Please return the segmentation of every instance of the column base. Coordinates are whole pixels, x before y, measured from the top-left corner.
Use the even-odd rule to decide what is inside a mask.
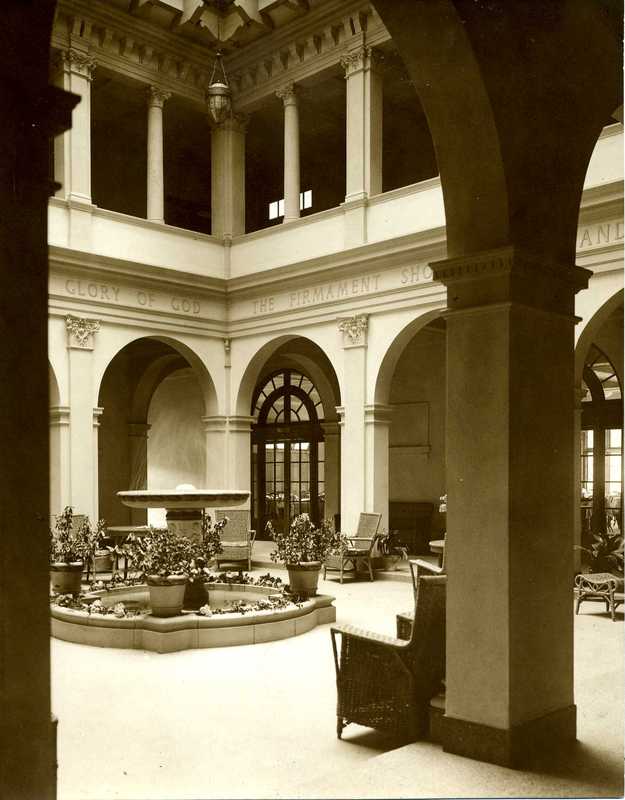
[[[546,750],[550,753],[555,749],[574,742],[576,738],[576,705],[570,705],[539,718],[534,719],[508,729],[502,729],[451,717],[446,715],[441,719],[440,733],[444,751],[470,758],[512,768],[518,768],[527,764],[535,755]]]

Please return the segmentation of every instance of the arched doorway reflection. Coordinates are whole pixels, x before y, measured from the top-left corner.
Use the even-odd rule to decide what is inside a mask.
[[[582,387],[583,391],[581,429],[581,472],[582,544],[587,547],[590,543],[592,534],[608,531],[622,531],[622,447],[623,425],[622,388],[614,366],[608,356],[594,344],[590,348],[584,364]]]
[[[325,504],[325,445],[322,424],[324,417],[323,405],[317,388],[304,373],[291,369],[281,369],[260,380],[253,395],[252,412],[255,421],[252,427],[252,507],[255,527],[262,539],[268,520],[278,530],[283,530],[295,516],[307,512],[316,525],[324,518]]]

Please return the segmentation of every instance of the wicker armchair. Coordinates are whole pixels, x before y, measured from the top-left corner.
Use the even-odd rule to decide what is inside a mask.
[[[415,619],[410,640],[406,641],[366,631],[347,625],[333,626],[331,632],[336,672],[337,694],[337,735],[340,739],[345,724],[353,722],[385,731],[400,738],[413,740],[423,735],[428,729],[429,700],[438,692],[445,672],[445,600],[446,576],[425,576],[419,579]],[[336,640],[337,633],[341,635],[340,658]]]
[[[250,529],[250,512],[246,510],[215,510],[215,520],[219,521],[227,517],[228,521],[221,533],[222,552],[215,556],[216,565],[219,569],[220,563],[237,564],[240,572],[243,568],[240,563],[247,563],[247,569],[251,571],[251,555],[256,532]]]
[[[359,563],[367,566],[369,572],[370,580],[374,580],[372,565],[372,557],[375,544],[379,536],[378,531],[382,515],[378,513],[362,513],[360,516],[357,530],[355,536],[347,536],[348,545],[342,548],[341,552],[327,556],[324,562],[324,580],[328,570],[340,572],[340,583],[342,584],[345,570],[352,571],[355,576]]]
[[[420,559],[410,559],[409,564],[412,580],[414,600],[416,605],[418,582],[421,576],[426,575],[446,575],[445,549],[442,556],[442,562],[440,566]],[[411,634],[414,617],[414,611],[407,611],[396,615],[396,624],[397,638],[406,640],[410,638]]]

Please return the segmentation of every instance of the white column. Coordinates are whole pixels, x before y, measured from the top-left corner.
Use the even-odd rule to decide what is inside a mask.
[[[97,465],[97,448],[95,442],[98,436],[94,436],[94,414],[92,388],[92,353],[94,346],[94,335],[99,328],[99,322],[95,320],[79,318],[68,315],[66,321],[68,340],[70,403],[70,466],[71,504],[76,513],[92,515],[97,512],[97,490],[93,480],[97,481],[97,469],[94,477],[94,464]]]
[[[82,203],[91,204],[91,111],[90,100],[92,75],[97,61],[87,52],[71,48],[60,53],[55,81],[58,86],[80,97],[80,101],[75,107],[72,113],[72,128],[55,138],[54,154],[55,160],[55,180],[63,185],[56,195]]]
[[[65,406],[55,406],[50,408],[50,515],[57,515],[61,513],[64,507],[71,504],[70,453],[70,408]]]
[[[99,519],[99,436],[100,418],[104,410],[101,406],[93,409],[92,421],[93,431],[93,449],[92,453],[93,461],[93,467],[92,474],[93,478],[92,499],[92,505],[89,515],[94,525]]]
[[[365,445],[366,449],[365,470],[365,511],[381,513],[382,517],[380,530],[388,530],[389,522],[389,432],[392,410],[390,406],[379,404],[365,405]]]
[[[227,458],[226,488],[232,488],[251,491],[251,426],[254,420],[252,416],[230,416],[228,420],[227,442],[226,446]],[[245,505],[249,507],[249,500]]]
[[[211,136],[211,231],[214,236],[231,237],[245,233],[245,150],[246,132],[249,118],[242,114],[234,114],[220,124],[212,127]]]
[[[147,134],[147,220],[164,223],[164,175],[163,152],[163,107],[166,100],[170,98],[171,94],[155,86],[150,86],[147,91],[148,105]]]
[[[227,426],[228,418],[224,416],[206,416],[201,418],[204,425],[206,457],[206,472],[204,488],[211,489],[220,489],[227,486],[226,480],[228,455],[227,450]]]
[[[129,463],[130,467],[128,485],[128,489],[148,489],[148,484],[147,480],[148,476],[147,469],[148,438],[151,425],[144,422],[130,422],[128,428]],[[144,525],[147,521],[147,511],[143,509],[130,509],[130,518],[131,524]]]
[[[382,192],[382,143],[383,99],[382,80],[378,67],[376,53],[370,47],[362,46],[347,53],[340,61],[345,70],[346,89],[346,202],[365,199]]]
[[[340,482],[341,478],[340,465],[340,427],[338,422],[323,422],[322,427],[324,432],[325,458],[324,468],[325,500],[324,518],[332,520],[335,514],[340,512]]]
[[[366,377],[367,315],[358,315],[340,321],[339,328],[343,336],[344,358],[344,387],[343,406],[337,410],[341,417],[341,526],[343,533],[355,532],[360,512],[366,511],[365,477],[365,423]]]
[[[276,95],[283,101],[284,109],[284,204],[285,212],[283,221],[287,223],[300,217],[300,154],[299,131],[299,117],[296,87],[291,83],[282,89],[277,91]]]

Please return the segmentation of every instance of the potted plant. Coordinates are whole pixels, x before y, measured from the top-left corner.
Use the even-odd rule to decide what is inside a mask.
[[[276,532],[269,521],[266,527],[267,532],[276,544],[276,549],[269,555],[273,561],[284,563],[288,571],[290,588],[293,594],[303,597],[308,597],[316,594],[320,568],[329,551],[340,546],[341,538],[329,520],[325,520],[316,529],[307,513],[296,516],[292,521],[290,527],[283,532]]]
[[[194,545],[188,538],[177,535],[168,529],[156,530],[151,528],[146,535],[131,534],[128,541],[128,551],[133,567],[142,573],[149,588],[151,612],[154,616],[163,617],[175,616],[181,613],[188,576],[194,554]]]
[[[600,532],[593,536],[594,541],[589,548],[581,546],[575,546],[580,550],[589,555],[588,564],[591,573],[611,572],[619,576],[623,575],[624,559],[624,537],[617,528]]]
[[[385,570],[395,570],[400,560],[407,560],[408,556],[406,548],[398,544],[399,532],[397,531],[390,532],[384,531],[378,540],[378,544],[380,555],[379,559],[380,569]]]
[[[80,593],[82,574],[86,560],[92,556],[96,546],[99,527],[94,531],[86,517],[79,525],[74,517],[72,506],[67,506],[61,514],[56,516],[54,528],[50,528],[50,574],[52,590],[56,593],[76,595]]]
[[[222,552],[221,533],[228,521],[227,517],[213,524],[210,517],[206,512],[202,510],[201,529],[201,536],[199,541],[193,544],[193,559],[189,568],[189,577],[183,602],[185,608],[198,609],[204,606],[208,601],[208,594],[204,584],[208,579],[210,573],[207,567],[208,563],[213,560],[214,556]]]

